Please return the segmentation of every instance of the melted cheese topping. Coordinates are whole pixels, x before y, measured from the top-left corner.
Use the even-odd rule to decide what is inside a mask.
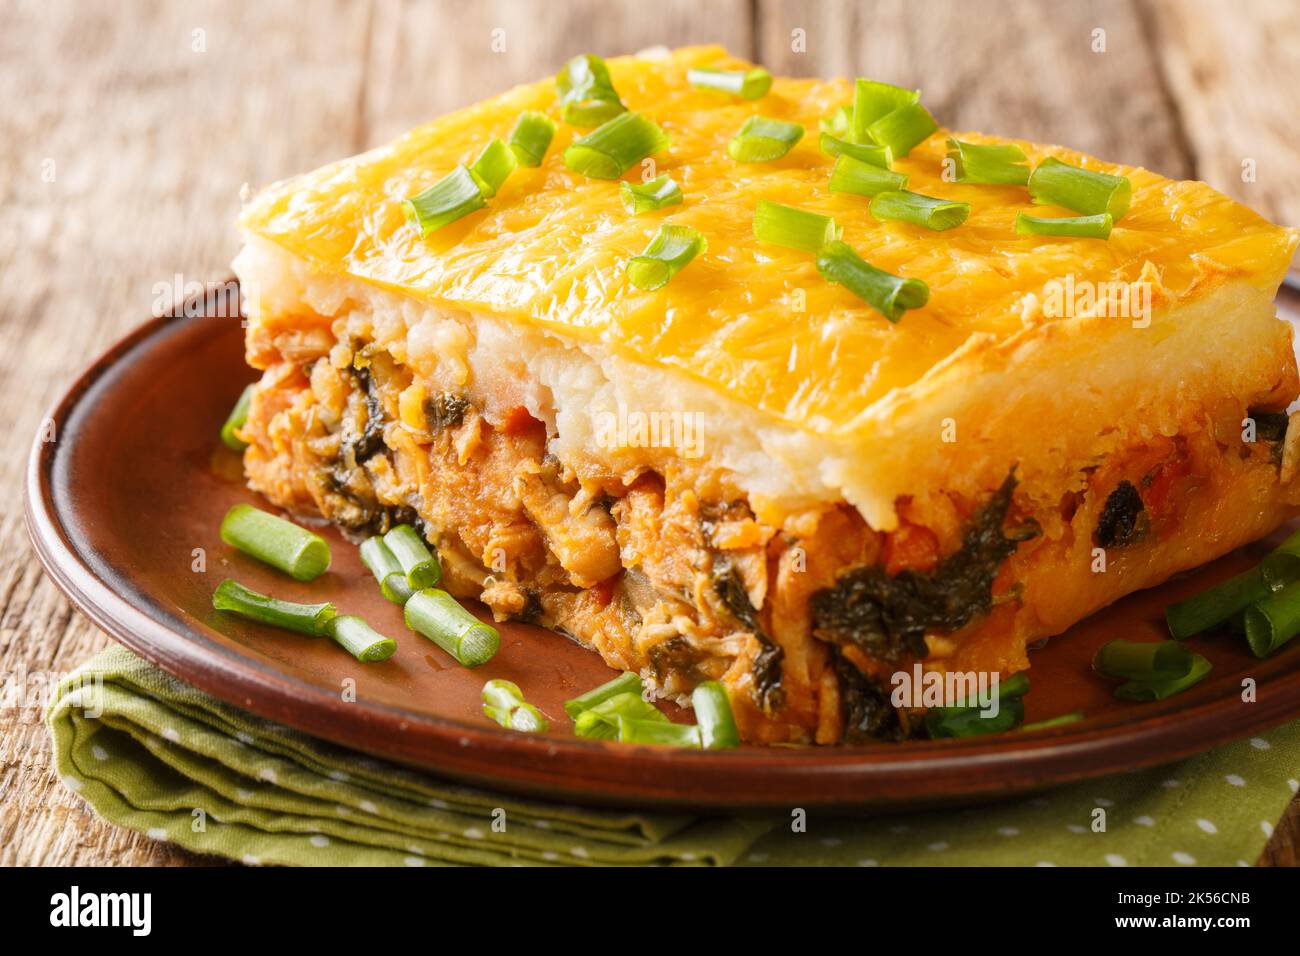
[[[842,435],[887,393],[913,384],[970,340],[996,343],[1025,330],[1025,313],[1050,281],[1131,282],[1154,271],[1171,300],[1197,298],[1215,277],[1232,276],[1265,288],[1281,281],[1297,238],[1200,182],[1175,182],[1143,169],[1101,162],[1070,150],[1017,141],[1033,164],[1049,154],[1073,164],[1131,178],[1133,202],[1107,241],[1014,235],[1015,214],[1072,215],[1068,210],[1032,206],[1026,188],[952,184],[942,178],[948,131],[941,130],[895,164],[915,191],[972,204],[968,222],[944,233],[871,217],[866,198],[827,191],[832,160],[818,149],[818,120],[853,99],[850,82],[777,78],[769,95],[753,102],[690,87],[685,72],[695,65],[750,66],[715,47],[683,49],[665,58],[621,58],[608,61],[613,81],[627,107],[655,119],[673,140],[667,149],[627,173],[630,179],[669,173],[683,188],[685,204],[634,218],[622,209],[617,183],[587,179],[563,166],[562,150],[583,132],[561,124],[542,166],[517,170],[484,209],[424,239],[404,219],[400,201],[437,181],[459,163],[469,164],[491,137],[506,139],[523,109],[558,115],[554,79],[523,86],[413,130],[389,145],[271,187],[246,207],[242,226],[305,259],[314,270],[349,276],[442,306],[492,314],[574,338],[600,341],[638,361],[685,373],[762,413],[817,433]],[[929,283],[931,302],[893,325],[842,287],[824,281],[809,254],[758,243],[750,229],[757,200],[767,199],[834,216],[852,247],[877,267]],[[662,289],[648,294],[628,284],[624,269],[666,221],[704,232],[710,247]],[[739,164],[728,157],[727,142],[755,114],[802,123],[807,134],[791,152],[775,163]],[[1009,142],[962,132],[961,140]]]

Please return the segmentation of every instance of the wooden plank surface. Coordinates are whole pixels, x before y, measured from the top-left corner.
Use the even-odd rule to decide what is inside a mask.
[[[0,219],[0,382],[8,409],[0,439],[0,674],[36,683],[73,668],[107,640],[68,605],[35,563],[22,526],[20,485],[27,451],[44,409],[80,367],[151,313],[159,284],[224,278],[238,242],[232,224],[242,183],[263,184],[384,141],[412,124],[556,70],[566,57],[587,50],[610,55],[656,45],[719,42],[780,72],[846,76],[863,73],[922,86],[930,106],[949,125],[1055,141],[1178,176],[1199,175],[1280,221],[1300,223],[1300,140],[1292,134],[1300,86],[1295,5],[1287,0],[1107,0],[1097,3],[964,0],[805,3],[781,0],[601,0],[290,2],[283,0],[85,3],[0,0]],[[192,864],[203,860],[97,821],[52,775],[38,706],[0,710],[0,864]],[[1295,863],[1300,806],[1294,803],[1261,862]],[[1241,159],[1257,159],[1257,182],[1241,183]],[[1091,51],[1095,29],[1106,30],[1106,52]],[[790,48],[795,29],[804,30],[805,53]]]

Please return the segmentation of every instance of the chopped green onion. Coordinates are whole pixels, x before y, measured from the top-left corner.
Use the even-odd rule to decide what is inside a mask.
[[[639,161],[665,148],[669,142],[668,136],[651,120],[636,112],[624,112],[572,143],[564,152],[564,162],[567,167],[590,178],[609,180],[617,179]]]
[[[1245,630],[1247,641],[1253,653],[1259,658],[1263,658],[1288,642],[1300,632],[1300,583],[1293,583],[1261,600],[1245,611]]]
[[[901,107],[881,117],[870,124],[868,128],[869,141],[888,148],[896,158],[904,156],[938,129],[938,124],[925,107],[916,102]]]
[[[498,139],[493,138],[484,148],[469,169],[471,174],[479,185],[482,195],[486,198],[493,197],[508,177],[518,167],[518,161],[512,149]]]
[[[664,175],[642,184],[636,184],[625,181],[620,183],[620,191],[623,205],[628,212],[633,215],[661,209],[683,203],[683,195],[680,187],[670,176]]]
[[[1186,676],[1191,670],[1193,663],[1193,655],[1186,646],[1175,641],[1135,642],[1120,639],[1108,642],[1097,651],[1092,663],[1093,670],[1104,677],[1141,682],[1155,682],[1172,680]]]
[[[485,684],[481,693],[484,714],[506,728],[524,732],[543,732],[548,729],[549,723],[535,707],[525,702],[518,686],[512,682],[501,679],[493,679]]]
[[[692,701],[703,749],[722,749],[738,747],[740,742],[739,734],[726,690],[719,681],[706,681],[697,685],[692,693]]]
[[[716,90],[738,96],[747,100],[755,100],[765,95],[771,87],[772,75],[760,66],[747,70],[737,70],[733,71],[709,68],[697,68],[688,70],[687,79],[689,84],[698,88]]]
[[[860,78],[855,81],[855,93],[850,126],[851,138],[854,142],[862,144],[877,142],[870,132],[871,124],[898,109],[918,103],[920,95],[919,90],[911,90],[878,81]]]
[[[1282,544],[1263,559],[1259,569],[1263,582],[1272,591],[1278,590],[1300,579],[1300,530],[1287,538]]]
[[[457,603],[447,592],[434,588],[417,591],[408,599],[404,608],[405,623],[411,629],[430,639],[464,666],[473,667],[485,663],[495,655],[500,646],[500,635],[496,629],[481,622]]]
[[[1175,640],[1182,640],[1228,622],[1247,608],[1269,596],[1271,592],[1259,569],[1251,569],[1188,598],[1166,607],[1165,617],[1170,634]]]
[[[361,560],[380,584],[381,592],[386,599],[397,604],[404,604],[414,591],[410,586],[402,566],[380,536],[374,536],[363,542],[359,549]]]
[[[892,163],[892,154],[888,147],[866,144],[857,144],[824,132],[819,136],[819,145],[822,152],[831,157],[848,156],[860,162],[885,169],[889,169]]]
[[[317,577],[329,567],[331,556],[328,544],[317,535],[286,520],[246,504],[239,504],[232,507],[224,517],[220,527],[220,536],[225,543],[289,574],[299,581],[310,581]]]
[[[394,640],[374,630],[368,623],[358,616],[344,615],[332,618],[326,626],[325,630],[328,636],[363,663],[381,662],[390,658],[396,650],[396,644]]]
[[[816,253],[828,242],[839,239],[842,231],[833,218],[793,207],[765,200],[759,200],[756,206],[752,228],[754,237],[758,240],[808,252]]]
[[[625,108],[614,87],[604,59],[593,55],[580,55],[569,60],[556,78],[562,117],[566,123],[583,128],[598,126],[624,112]]]
[[[1164,699],[1187,689],[1200,682],[1211,671],[1211,663],[1204,657],[1196,653],[1193,657],[1192,667],[1186,675],[1168,680],[1144,681],[1130,681],[1117,687],[1113,695],[1123,700],[1146,702]]]
[[[940,233],[960,225],[971,215],[971,203],[957,203],[950,199],[938,199],[905,190],[890,190],[877,194],[871,201],[871,215],[881,220],[907,222]]]
[[[638,673],[626,672],[619,676],[575,698],[565,702],[564,709],[571,719],[575,718],[584,711],[589,710],[614,697],[630,692],[641,696],[643,689],[642,681]]]
[[[556,129],[556,124],[547,116],[537,111],[525,111],[520,116],[510,136],[509,143],[519,165],[530,167],[539,167],[550,145]]]
[[[441,581],[441,567],[436,557],[431,553],[425,541],[413,527],[404,524],[395,526],[384,535],[383,542],[398,562],[404,573],[411,588],[416,591],[436,586]]]
[[[874,196],[883,192],[900,190],[905,188],[908,182],[907,176],[876,165],[861,161],[848,154],[843,154],[836,160],[828,186],[829,191],[849,193],[864,196]]]
[[[632,284],[645,291],[653,291],[662,287],[686,265],[698,255],[707,249],[707,241],[701,233],[689,227],[670,225],[663,225],[642,254],[629,260],[627,268],[628,279]]]
[[[423,237],[485,206],[486,202],[479,181],[463,166],[458,166],[452,172],[425,190],[416,195],[403,200],[403,208],[408,220],[416,224]]]
[[[1026,156],[1021,148],[1012,144],[989,145],[968,143],[949,138],[947,157],[955,162],[958,182],[973,184],[1012,185],[1024,185],[1028,183],[1030,172]]]
[[[1028,179],[1028,186],[1031,197],[1036,204],[1056,205],[1073,210],[1087,216],[1109,214],[1112,220],[1119,220],[1129,208],[1131,197],[1131,183],[1127,178],[1083,169],[1048,156],[1037,165]]]
[[[590,739],[613,739],[617,734],[619,719],[634,719],[647,722],[667,722],[668,718],[652,704],[644,699],[640,693],[628,691],[612,696],[590,708],[582,711],[573,718],[575,735]]]
[[[923,307],[929,300],[929,287],[920,279],[899,277],[874,267],[860,258],[852,248],[843,242],[837,241],[824,246],[817,258],[818,271],[829,281],[843,285],[878,311],[892,322],[897,322],[906,310]]]
[[[830,115],[821,119],[818,124],[821,132],[839,140],[843,140],[850,136],[852,127],[853,106],[846,105],[838,108]]]
[[[247,421],[254,385],[250,384],[244,388],[222,427],[220,433],[221,440],[226,446],[235,451],[242,451],[248,444],[237,436],[236,431],[244,426]]]
[[[925,715],[924,725],[930,737],[935,739],[968,737],[1005,732],[1022,722],[1024,711],[1023,703],[1018,697],[1005,701],[1000,701],[996,715],[985,716],[979,708],[931,708]]]
[[[252,590],[231,579],[226,579],[215,590],[212,599],[213,607],[218,610],[233,613],[252,620],[312,636],[321,636],[325,634],[327,625],[336,615],[336,608],[332,603],[304,604],[280,600]]]
[[[702,745],[699,727],[691,725],[678,724],[666,721],[640,720],[621,716],[617,720],[618,730],[618,738],[619,742],[648,745],[659,745],[700,749]]]
[[[1113,223],[1112,216],[1108,213],[1097,215],[1074,217],[1050,218],[1029,216],[1022,212],[1017,214],[1015,229],[1016,235],[1033,235],[1084,238],[1107,239],[1112,231]]]
[[[1077,710],[1055,717],[1022,725],[1019,729],[1023,732],[1028,732],[1055,727],[1081,721],[1084,717],[1083,712]]]
[[[732,158],[739,162],[768,162],[784,156],[804,136],[804,127],[798,124],[760,116],[753,116],[746,121],[737,135],[730,140],[728,150]]]

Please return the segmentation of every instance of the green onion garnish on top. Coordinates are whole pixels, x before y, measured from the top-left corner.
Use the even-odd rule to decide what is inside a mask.
[[[804,127],[796,123],[759,116],[749,118],[735,137],[729,142],[728,151],[732,158],[739,162],[768,162],[784,156],[804,136]]]
[[[844,153],[837,158],[828,185],[829,191],[849,193],[864,196],[874,196],[883,192],[904,189],[909,181],[907,176],[879,166],[860,161],[848,153]]]
[[[853,107],[850,105],[837,108],[832,114],[819,120],[819,127],[821,132],[842,140],[846,139],[851,135],[852,125]]]
[[[1300,633],[1300,581],[1289,585],[1271,594],[1247,609],[1244,616],[1246,638],[1251,650],[1257,657],[1262,658],[1281,647]]]
[[[1270,590],[1276,591],[1300,578],[1300,532],[1296,532],[1291,535],[1277,548],[1263,559],[1259,568],[1261,577]]]
[[[1023,671],[1008,678],[999,680],[997,686],[998,714],[986,716],[978,701],[960,700],[948,706],[934,707],[927,710],[924,724],[931,738],[964,737],[1003,732],[1011,729],[1023,720],[1024,706],[1021,699],[1029,690],[1029,679]]]
[[[667,721],[641,720],[619,716],[617,720],[619,741],[625,743],[682,747],[698,749],[702,746],[700,729],[693,725],[678,724]]]
[[[877,193],[870,204],[870,211],[877,219],[891,221],[902,221],[937,231],[942,231],[953,228],[966,221],[971,209],[969,203],[941,199],[903,190],[892,190]]]
[[[494,138],[485,147],[468,170],[479,185],[483,196],[488,199],[494,196],[501,186],[518,165],[515,153],[500,140]]]
[[[1020,147],[1010,144],[987,145],[968,143],[949,138],[947,158],[954,160],[958,182],[973,184],[1012,185],[1024,185],[1029,181],[1030,171],[1026,156]]]
[[[247,421],[254,385],[250,384],[244,388],[222,427],[220,433],[221,440],[229,448],[235,451],[242,451],[248,444],[237,436],[236,431],[244,426]]]
[[[719,681],[706,681],[697,685],[692,693],[692,702],[703,749],[722,749],[738,747],[740,742],[739,734],[726,690]]]
[[[642,680],[638,674],[631,672],[625,672],[619,676],[575,698],[565,702],[564,708],[570,718],[575,719],[583,712],[594,708],[605,701],[625,693],[634,693],[640,696],[643,690]]]
[[[826,243],[839,239],[842,231],[833,218],[793,207],[765,200],[759,200],[756,206],[752,227],[754,236],[757,240],[813,253],[818,252]]]
[[[612,739],[617,736],[619,719],[630,719],[649,722],[668,722],[668,718],[651,703],[645,700],[639,692],[628,691],[607,698],[577,714],[574,718],[574,731],[576,736],[594,739]]]
[[[423,537],[409,525],[396,525],[384,535],[383,542],[402,569],[411,588],[416,591],[436,586],[441,581],[441,565],[429,549]]]
[[[614,87],[606,63],[602,58],[592,55],[580,55],[569,60],[556,78],[562,117],[566,123],[583,128],[599,126],[626,110]]]
[[[545,732],[549,726],[548,721],[534,706],[526,702],[518,685],[510,681],[502,679],[492,679],[485,684],[481,693],[484,714],[506,728],[524,732]]]
[[[1114,692],[1115,697],[1126,700],[1146,702],[1164,699],[1189,688],[1202,680],[1211,670],[1211,663],[1201,655],[1195,653],[1192,657],[1192,665],[1187,674],[1176,678],[1145,681],[1129,681],[1117,687]]]
[[[1228,622],[1247,608],[1269,596],[1271,590],[1256,567],[1186,599],[1174,603],[1166,608],[1166,622],[1171,635],[1176,640],[1182,640]]]
[[[831,157],[846,155],[860,162],[886,169],[892,165],[892,154],[887,147],[869,144],[859,144],[822,132],[819,138],[819,145],[822,152]]]
[[[667,147],[670,138],[653,121],[635,112],[624,112],[572,143],[564,152],[564,163],[571,169],[591,178],[606,180],[618,179],[637,162]]]
[[[1098,215],[1071,217],[1033,217],[1022,212],[1017,214],[1015,229],[1016,235],[1030,235],[1084,238],[1108,239],[1113,227],[1113,218],[1108,212]]]
[[[384,598],[402,606],[414,591],[410,586],[403,568],[386,544],[381,536],[374,536],[362,543],[359,550],[362,562],[371,572],[379,584]]]
[[[820,252],[817,259],[818,271],[829,281],[843,285],[878,311],[892,322],[897,322],[906,310],[923,307],[929,300],[929,287],[920,279],[899,277],[878,269],[861,259],[851,247],[839,240],[827,244]]]
[[[1193,655],[1186,646],[1176,641],[1138,642],[1119,639],[1111,641],[1101,647],[1094,656],[1092,667],[1098,674],[1110,678],[1137,681],[1166,681],[1184,677],[1191,671],[1193,664]]]
[[[485,663],[495,655],[500,645],[500,635],[496,629],[479,621],[476,617],[466,610],[447,592],[436,588],[429,588],[413,594],[404,605],[404,617],[407,627],[430,639],[464,666],[473,667]]]
[[[684,202],[681,187],[669,176],[663,175],[647,182],[638,184],[625,181],[620,183],[620,193],[624,208],[633,215],[665,208]]]
[[[539,167],[550,145],[556,129],[556,124],[547,116],[537,111],[527,111],[521,114],[510,136],[509,144],[520,166]]]
[[[904,107],[919,103],[919,90],[912,90],[877,81],[859,78],[855,81],[855,92],[850,125],[850,137],[853,142],[862,144],[878,142],[870,132],[871,125],[888,114]]]
[[[306,604],[280,600],[252,590],[231,579],[226,579],[215,590],[212,599],[213,607],[218,610],[236,614],[249,619],[311,636],[324,636],[328,623],[336,616],[336,608],[332,603]]]
[[[938,124],[926,108],[918,102],[903,106],[881,117],[870,124],[867,131],[870,141],[889,148],[895,158],[904,156],[938,129]]]
[[[734,95],[747,100],[755,100],[765,95],[771,87],[772,75],[760,66],[747,70],[725,70],[710,68],[697,68],[688,70],[687,77],[688,83],[698,88],[716,90]]]
[[[224,542],[290,575],[300,581],[312,581],[329,567],[331,556],[328,544],[317,535],[286,520],[246,504],[239,504],[232,507],[224,517],[220,527],[220,536]]]
[[[449,174],[422,192],[403,201],[403,208],[408,220],[416,224],[423,237],[485,206],[486,202],[479,182],[465,166],[458,166]]]
[[[635,286],[646,291],[653,291],[662,287],[695,257],[707,249],[707,241],[701,233],[689,227],[673,225],[663,225],[642,254],[629,260],[627,268],[628,279]]]
[[[1076,710],[1059,716],[1021,725],[1020,732],[1028,732],[1056,727],[1078,722],[1084,719],[1083,711]]]
[[[1049,156],[1037,165],[1028,179],[1028,186],[1032,200],[1038,204],[1055,205],[1070,209],[1087,216],[1109,214],[1113,220],[1119,220],[1129,208],[1131,197],[1131,183],[1127,178],[1088,170],[1071,165]]]
[[[380,662],[389,659],[396,650],[396,643],[390,638],[374,630],[368,623],[358,616],[341,615],[333,618],[326,625],[325,632],[334,641],[363,663]]]

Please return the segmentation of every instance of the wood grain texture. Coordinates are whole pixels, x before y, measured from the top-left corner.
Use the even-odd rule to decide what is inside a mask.
[[[588,50],[611,54],[662,44],[719,42],[780,72],[848,76],[859,72],[919,85],[945,123],[1066,144],[1178,176],[1198,175],[1282,222],[1300,223],[1300,140],[1293,134],[1300,84],[1294,4],[1285,0],[1156,0],[1073,3],[987,0],[795,3],[778,0],[535,0],[322,2],[300,5],[280,0],[86,3],[0,0],[0,288],[0,382],[8,409],[0,433],[0,674],[35,688],[86,659],[106,638],[71,609],[34,562],[22,527],[19,478],[44,408],[82,365],[151,313],[159,282],[223,279],[238,243],[232,226],[241,183],[262,184],[379,143],[415,123],[555,70],[568,55]],[[38,706],[0,709],[0,864],[187,864],[209,862],[101,823],[52,774]],[[1293,803],[1260,862],[1296,865],[1300,840],[1300,804]],[[1257,158],[1258,182],[1240,182],[1241,159]],[[790,30],[806,30],[807,53],[790,50]],[[1106,29],[1107,53],[1090,52],[1095,28]],[[505,50],[492,52],[495,29],[504,29]]]

